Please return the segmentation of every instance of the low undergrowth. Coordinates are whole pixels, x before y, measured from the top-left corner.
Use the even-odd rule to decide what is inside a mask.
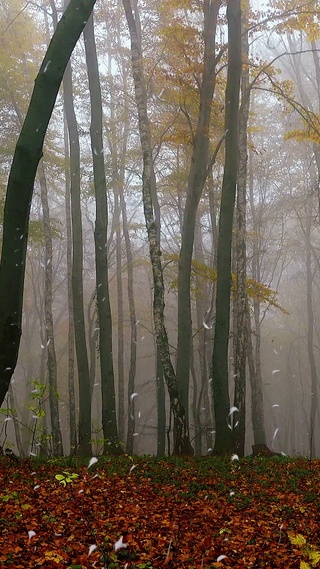
[[[0,566],[13,569],[44,568],[88,569],[92,567],[101,568],[201,568],[236,567],[240,569],[275,568],[306,568],[320,566],[319,528],[320,524],[320,461],[294,460],[276,457],[235,460],[212,458],[171,458],[161,460],[150,457],[105,457],[89,461],[64,459],[47,461],[30,460],[13,462],[8,458],[0,459]]]

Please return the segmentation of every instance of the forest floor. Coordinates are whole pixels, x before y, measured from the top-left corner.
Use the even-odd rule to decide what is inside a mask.
[[[150,457],[134,457],[125,456],[118,458],[101,458],[89,467],[72,464],[67,459],[44,462],[21,460],[14,462],[8,458],[0,459],[0,566],[13,569],[42,568],[66,568],[71,569],[108,568],[204,568],[283,568],[290,569],[320,566],[320,461],[272,457],[237,460],[210,458],[175,458],[161,460]]]

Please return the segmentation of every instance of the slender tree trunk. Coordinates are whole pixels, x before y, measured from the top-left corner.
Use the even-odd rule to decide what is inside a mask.
[[[118,351],[117,355],[118,387],[118,411],[119,433],[119,437],[121,441],[125,441],[125,397],[124,374],[124,325],[123,290],[122,267],[122,250],[120,224],[121,222],[118,191],[118,184],[116,184],[114,197],[115,203],[114,215],[116,216],[116,269],[117,291],[118,324],[117,327],[117,339]]]
[[[140,138],[143,155],[143,167],[142,184],[144,211],[146,223],[153,276],[153,285],[154,298],[153,311],[157,342],[160,352],[163,369],[169,391],[170,401],[175,423],[174,454],[188,454],[192,452],[190,442],[185,409],[181,402],[179,390],[170,356],[169,343],[164,321],[164,287],[160,248],[157,236],[157,230],[154,212],[154,203],[152,199],[152,186],[154,179],[150,128],[147,111],[147,101],[141,57],[141,48],[138,36],[136,21],[132,11],[130,0],[122,0],[125,11],[130,33],[133,76],[135,87],[136,100],[138,109]]]
[[[234,370],[235,382],[234,405],[238,410],[237,419],[237,424],[234,424],[235,450],[238,455],[242,457],[245,453],[246,394],[246,370],[247,348],[247,328],[246,324],[247,314],[246,269],[246,210],[247,202],[246,198],[247,184],[247,131],[249,115],[250,97],[248,57],[249,53],[248,35],[247,28],[242,35],[242,50],[243,62],[241,82],[241,103],[239,115],[239,163],[237,189],[236,227],[235,238],[236,268],[236,289],[235,293],[236,313],[235,349]],[[248,24],[244,9],[242,16],[242,23],[246,29]]]
[[[307,211],[307,223],[305,232],[306,246],[306,279],[307,323],[307,344],[310,369],[311,383],[311,403],[310,408],[309,437],[310,459],[315,458],[316,454],[315,441],[316,431],[315,427],[318,398],[318,380],[314,350],[314,317],[313,294],[313,278],[311,262],[311,222],[313,214],[312,212],[311,205],[308,204]]]
[[[194,139],[190,170],[188,179],[186,205],[184,211],[183,225],[179,263],[178,292],[178,336],[176,374],[181,396],[182,404],[187,411],[188,407],[190,363],[192,324],[191,313],[190,287],[191,269],[195,227],[197,210],[204,185],[207,177],[209,156],[209,130],[213,96],[215,88],[216,76],[215,40],[217,19],[221,3],[221,0],[204,0],[204,28],[203,35],[205,44],[204,51],[204,67],[200,95],[199,115],[197,129]]]
[[[70,62],[66,70],[63,82],[64,94],[65,113],[68,127],[70,152],[71,207],[73,252],[72,263],[72,291],[76,354],[79,388],[79,453],[83,455],[91,455],[91,396],[85,325],[83,298],[83,246],[81,200],[80,191],[80,149],[78,129],[73,100],[72,71]]]
[[[62,435],[60,426],[59,411],[57,371],[57,363],[55,345],[54,329],[52,308],[53,300],[53,250],[51,225],[47,185],[43,162],[41,159],[38,170],[43,216],[45,244],[45,268],[44,291],[45,325],[45,340],[47,359],[47,371],[49,390],[49,403],[53,453],[57,456],[63,455]]]
[[[9,176],[4,213],[2,250],[0,270],[0,406],[7,392],[12,375],[16,366],[20,342],[24,283],[29,217],[35,178],[38,165],[41,158],[44,139],[65,69],[74,47],[95,4],[95,0],[71,0],[55,31],[37,76],[33,92],[25,120],[17,143]]]
[[[67,270],[67,293],[68,315],[68,412],[70,444],[70,452],[74,452],[77,447],[76,412],[75,401],[75,343],[74,320],[73,305],[72,282],[72,237],[71,216],[70,193],[70,180],[69,167],[70,161],[68,141],[68,133],[65,115],[64,113],[64,140],[65,162],[65,186],[66,190],[65,197],[66,227],[67,251],[66,250]]]
[[[133,258],[130,240],[127,217],[126,206],[123,191],[120,194],[120,202],[122,214],[123,231],[125,242],[127,265],[127,273],[128,283],[127,288],[130,319],[130,358],[128,382],[128,425],[127,432],[126,451],[129,455],[133,455],[134,446],[135,420],[135,406],[133,394],[135,390],[136,362],[137,358],[137,325],[135,304],[134,291]]]
[[[228,424],[228,417],[230,410],[230,403],[228,387],[228,355],[230,315],[231,267],[231,259],[232,237],[235,196],[238,168],[238,137],[239,99],[241,68],[241,17],[240,0],[228,0],[227,5],[228,33],[228,67],[225,106],[226,110],[225,119],[226,138],[225,143],[225,163],[221,198],[217,258],[217,277],[216,316],[212,367],[213,381],[212,380],[216,433],[214,453],[220,455],[230,452],[233,448],[232,433]]]
[[[116,407],[112,347],[112,324],[108,280],[107,233],[108,222],[107,207],[107,193],[103,151],[102,130],[102,107],[101,92],[93,24],[93,15],[88,20],[84,33],[87,68],[88,73],[91,108],[91,124],[90,129],[96,203],[95,242],[97,306],[99,322],[99,338],[101,377],[102,401],[102,421],[104,437],[104,454],[117,454],[121,453],[116,416]]]
[[[261,333],[260,310],[260,301],[256,295],[253,299],[254,340],[254,348],[252,344],[252,337],[251,320],[249,306],[249,302],[247,305],[247,339],[248,353],[247,353],[249,369],[251,390],[251,409],[253,430],[254,444],[259,445],[266,445],[266,439],[264,413],[263,393],[261,363]],[[252,149],[249,152],[249,187],[250,205],[254,237],[253,241],[252,262],[252,277],[255,282],[260,282],[259,238],[260,233],[260,229],[257,218],[253,192],[253,176]]]

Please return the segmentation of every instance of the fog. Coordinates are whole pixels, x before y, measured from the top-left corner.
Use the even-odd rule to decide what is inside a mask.
[[[246,220],[246,293],[248,302],[246,375],[245,454],[250,454],[257,439],[253,426],[255,385],[262,384],[265,443],[271,451],[288,456],[320,457],[318,384],[319,380],[320,323],[319,300],[320,282],[319,113],[320,101],[319,42],[315,19],[304,21],[297,6],[294,12],[257,26],[267,14],[250,14],[249,55],[250,107],[247,135]],[[64,112],[65,83],[60,91],[46,137],[42,161],[44,178],[37,174],[31,207],[24,291],[22,331],[18,362],[0,414],[0,445],[23,455],[52,455],[52,398],[57,402],[63,454],[78,453],[79,390],[73,297],[81,290],[72,286],[76,221],[81,225],[83,261],[83,310],[91,404],[91,443],[94,456],[106,452],[101,385],[101,353],[100,330],[106,325],[98,317],[95,228],[97,199],[92,163],[96,148],[91,153],[89,88],[83,35],[72,54],[72,91],[80,153],[80,190],[81,219],[72,219],[72,166],[70,162],[73,141]],[[112,326],[112,352],[106,355],[112,362],[118,432],[121,450],[135,454],[171,454],[174,447],[174,414],[157,352],[157,329],[153,308],[155,290],[143,198],[143,165],[127,23],[122,6],[102,0],[95,5],[95,29],[102,97],[103,125],[102,132],[108,215],[105,244]],[[165,321],[173,369],[177,364],[179,259],[190,167],[199,111],[199,95],[203,66],[203,9],[192,6],[175,10],[166,2],[163,11],[153,2],[140,4],[142,51],[155,178],[152,208],[159,234],[164,285]],[[226,24],[223,10],[216,34],[216,53],[223,49],[215,67],[216,85],[208,130],[210,165],[196,211],[190,291],[192,324],[187,415],[191,442],[196,454],[209,455],[214,449],[216,425],[213,409],[212,362],[217,274],[217,245],[224,160],[223,143],[213,164],[210,160],[224,134],[224,100],[226,84],[227,50],[221,44]],[[13,153],[40,65],[54,30],[52,3],[14,2],[0,2],[1,119],[1,212],[3,208]],[[232,280],[228,379],[230,410],[234,407],[236,342],[236,215],[232,253]],[[54,338],[57,389],[50,383],[51,350]],[[50,332],[50,309],[52,313],[53,337]],[[48,265],[53,269],[49,286]],[[238,423],[232,419],[230,429],[235,429]],[[46,188],[48,212],[43,197]],[[48,257],[50,239],[53,257]],[[56,1],[59,18],[62,6]]]

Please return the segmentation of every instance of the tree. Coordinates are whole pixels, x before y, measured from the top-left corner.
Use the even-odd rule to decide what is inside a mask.
[[[106,179],[104,162],[102,130],[102,107],[101,92],[93,22],[93,17],[91,14],[84,31],[84,35],[91,108],[91,124],[90,129],[96,208],[95,233],[96,291],[99,328],[100,365],[101,373],[102,413],[102,422],[104,437],[104,454],[119,454],[121,450],[119,443],[116,413],[112,345],[112,325],[108,278],[107,236],[108,220]]]
[[[203,71],[201,80],[199,110],[197,126],[193,141],[193,145],[190,169],[188,177],[186,202],[184,211],[179,262],[178,293],[178,336],[176,374],[183,405],[188,410],[189,398],[189,386],[191,339],[192,330],[191,318],[190,280],[196,218],[197,210],[203,189],[208,173],[209,151],[209,130],[212,107],[212,101],[215,89],[216,79],[216,68],[217,58],[215,54],[215,45],[217,21],[221,0],[204,0],[204,9],[203,36],[204,40]]]
[[[247,186],[247,132],[249,116],[250,99],[249,76],[249,68],[248,61],[249,57],[248,26],[248,20],[247,13],[250,6],[247,2],[242,12],[242,51],[241,104],[239,114],[239,163],[237,183],[237,195],[235,231],[235,246],[236,282],[234,303],[235,307],[234,316],[234,334],[233,338],[234,350],[234,373],[235,383],[234,406],[237,410],[236,420],[234,424],[235,450],[239,456],[243,456],[245,451],[246,388],[247,329],[247,301],[246,278],[246,208],[247,202],[246,198]]]
[[[230,410],[230,403],[228,385],[228,354],[230,319],[231,265],[231,257],[233,222],[238,166],[238,138],[239,100],[241,69],[241,17],[240,0],[229,0],[227,4],[228,36],[228,67],[225,100],[225,128],[226,132],[225,145],[225,160],[221,198],[217,252],[216,317],[214,335],[214,344],[212,362],[212,382],[216,435],[214,449],[214,453],[219,455],[229,453],[233,447],[232,434],[228,424],[228,418]]]
[[[138,16],[137,8],[134,16],[130,0],[122,0],[125,11],[131,38],[132,67],[138,111],[140,139],[143,156],[143,163],[142,186],[144,212],[148,236],[150,256],[153,274],[153,312],[156,336],[161,358],[163,370],[169,392],[171,408],[174,416],[174,445],[173,450],[175,454],[188,454],[192,453],[186,416],[186,410],[182,404],[174,370],[171,362],[168,338],[164,320],[164,286],[162,262],[155,215],[156,210],[155,181],[152,153],[150,124],[148,119],[146,89],[141,59],[141,44],[139,38],[137,22]]]
[[[36,79],[29,107],[15,150],[8,182],[4,213],[2,253],[0,269],[0,405],[2,404],[17,362],[21,333],[22,308],[28,229],[31,202],[37,167],[42,155],[43,142],[66,66],[76,43],[95,4],[95,0],[71,0],[54,33]]]

